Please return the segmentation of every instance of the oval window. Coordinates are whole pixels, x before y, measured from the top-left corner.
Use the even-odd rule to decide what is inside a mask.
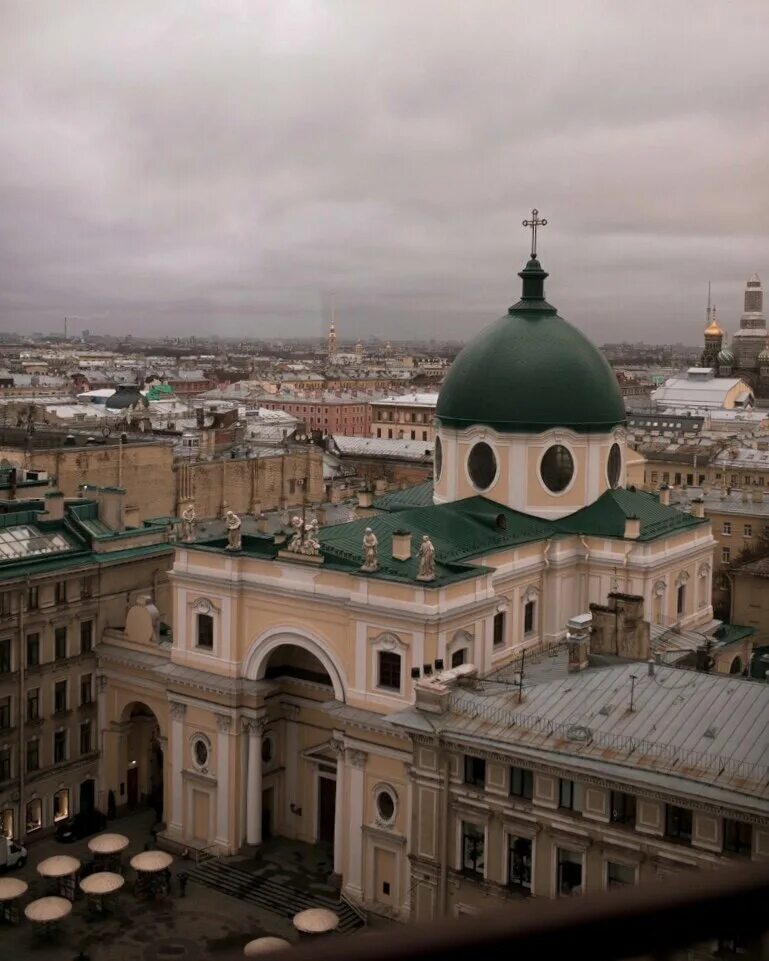
[[[442,443],[440,437],[436,435],[434,449],[434,460],[435,480],[439,481],[441,476],[442,468]]]
[[[569,484],[574,474],[574,464],[572,456],[568,449],[562,445],[557,444],[549,448],[543,456],[540,467],[541,477],[545,485],[551,492],[556,493],[562,492]]]
[[[622,466],[622,456],[619,444],[614,443],[611,448],[608,456],[607,469],[608,480],[610,488],[616,488],[619,486]]]
[[[484,442],[479,442],[472,447],[468,459],[468,471],[471,481],[477,489],[484,490],[491,486],[497,471],[497,463],[495,454],[490,445]]]
[[[393,798],[387,791],[382,791],[377,796],[376,802],[378,814],[383,821],[388,822],[393,819],[395,812],[395,803]]]
[[[195,761],[198,766],[202,768],[206,765],[208,758],[208,745],[201,739],[197,739],[194,744],[193,748]]]

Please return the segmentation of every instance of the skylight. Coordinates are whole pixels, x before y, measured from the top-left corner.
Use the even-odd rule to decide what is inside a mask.
[[[0,558],[7,559],[13,559],[50,554],[66,551],[72,549],[72,545],[61,533],[45,534],[33,525],[21,525],[0,530]]]

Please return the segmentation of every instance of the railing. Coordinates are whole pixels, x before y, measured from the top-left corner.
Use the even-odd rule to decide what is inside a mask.
[[[340,892],[340,904],[346,905],[358,918],[364,926],[368,924],[368,917],[366,912],[361,908],[347,895],[343,892]]]
[[[769,915],[765,909],[769,899],[769,863],[693,873],[636,887],[555,900],[533,898],[470,918],[444,918],[435,922],[389,927],[385,933],[362,937],[333,938],[299,945],[292,950],[292,961],[465,961],[470,957],[548,959],[567,954],[592,961],[615,961],[630,957],[671,958],[680,950],[683,957],[731,957],[738,953],[741,961],[769,959]]]

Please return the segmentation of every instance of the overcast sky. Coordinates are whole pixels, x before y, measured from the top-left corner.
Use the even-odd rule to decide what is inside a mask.
[[[541,261],[551,274],[547,294],[562,314],[596,339],[699,340],[709,278],[723,325],[735,329],[745,280],[755,270],[769,282],[769,8],[768,0],[559,2],[452,0],[148,0],[0,0],[0,329],[59,330],[66,314],[75,330],[169,334],[320,335],[333,293],[340,336],[467,337],[516,300],[529,240],[520,222],[535,205],[550,222],[540,236]]]

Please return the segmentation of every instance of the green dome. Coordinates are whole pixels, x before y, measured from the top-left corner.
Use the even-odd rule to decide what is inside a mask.
[[[583,433],[605,432],[626,420],[625,408],[615,374],[602,354],[580,331],[560,317],[544,298],[544,280],[548,275],[533,258],[519,275],[523,280],[523,298],[501,318],[487,327],[462,350],[450,368],[440,391],[436,413],[441,425],[456,428],[482,424],[504,432],[540,432],[561,426]]]

